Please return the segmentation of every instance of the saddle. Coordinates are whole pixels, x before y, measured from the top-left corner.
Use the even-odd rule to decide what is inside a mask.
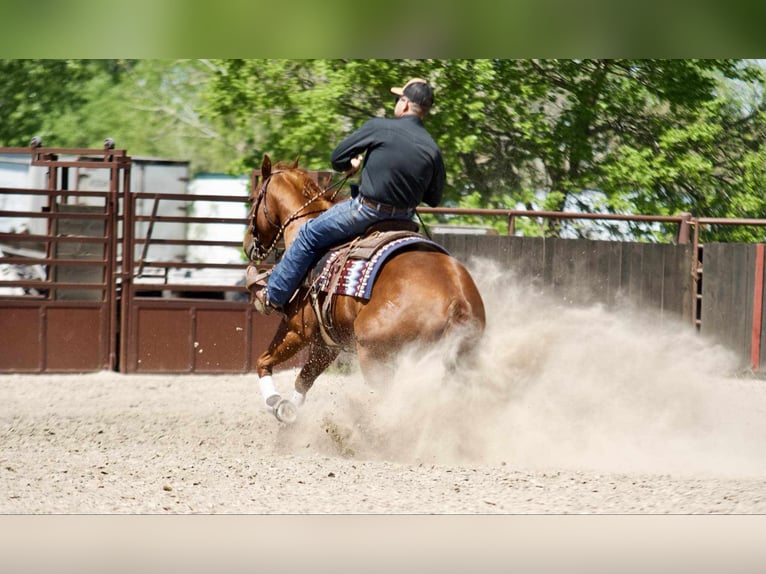
[[[406,250],[418,250],[447,252],[442,246],[426,238],[418,232],[419,226],[415,222],[392,219],[379,222],[368,228],[364,235],[349,242],[333,248],[317,263],[307,277],[304,285],[308,287],[310,300],[319,323],[320,332],[326,344],[330,346],[340,346],[338,334],[332,320],[335,301],[338,295],[350,296],[364,300],[369,300],[376,277],[386,260],[396,253]]]
[[[421,236],[417,233],[420,226],[414,221],[391,219],[383,220],[372,225],[366,230],[363,236],[341,245],[331,248],[327,253],[314,267],[309,273],[308,278],[304,282],[304,286],[311,286],[329,257],[334,253],[354,246],[353,257],[361,259],[369,259],[378,248],[395,237],[387,234],[396,232],[398,236],[402,234]],[[246,270],[245,286],[250,291],[252,287],[261,288],[266,286],[271,269],[261,270],[251,263]]]
[[[394,254],[406,250],[417,250],[447,252],[443,247],[418,233],[419,225],[414,221],[392,219],[379,222],[369,227],[363,236],[330,249],[309,272],[303,282],[303,287],[308,289],[309,299],[318,320],[321,335],[328,346],[341,346],[337,332],[332,320],[335,301],[338,295],[350,296],[364,300],[369,300],[374,282],[385,261]],[[249,289],[253,286],[264,287],[271,271],[259,272],[251,265],[247,270],[246,285]]]

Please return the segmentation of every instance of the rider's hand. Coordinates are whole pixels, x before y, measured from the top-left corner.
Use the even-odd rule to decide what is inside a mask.
[[[351,166],[345,173],[346,176],[349,177],[357,173],[361,166],[364,158],[363,154],[361,154],[351,159]]]

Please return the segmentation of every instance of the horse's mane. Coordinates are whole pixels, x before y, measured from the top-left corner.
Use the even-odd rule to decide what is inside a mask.
[[[299,171],[306,171],[302,168],[298,168],[294,160],[293,162],[280,161],[273,165],[273,170],[288,170],[295,169]]]
[[[311,176],[307,170],[299,167],[298,168],[296,162],[290,162],[280,161],[274,165],[273,171],[278,171],[289,172],[298,176],[302,176],[304,181],[303,190],[303,195],[308,198],[319,195],[323,191],[321,187]]]

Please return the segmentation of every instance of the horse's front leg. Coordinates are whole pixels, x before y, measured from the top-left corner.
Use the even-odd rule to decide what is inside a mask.
[[[259,378],[259,388],[267,409],[272,410],[282,399],[274,385],[272,374],[274,366],[287,361],[306,345],[306,340],[297,332],[290,328],[288,321],[282,321],[266,352],[260,355],[256,362],[256,371]]]
[[[291,401],[298,406],[302,405],[305,399],[305,395],[312,386],[320,374],[336,359],[340,352],[340,347],[331,347],[319,342],[314,342],[310,345],[308,359],[299,373],[295,383],[295,392]]]

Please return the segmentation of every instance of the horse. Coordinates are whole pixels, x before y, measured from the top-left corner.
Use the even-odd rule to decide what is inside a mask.
[[[421,250],[415,245],[397,252],[383,263],[373,282],[369,299],[340,294],[324,295],[333,299],[329,318],[333,324],[336,341],[328,341],[316,304],[312,305],[306,281],[284,309],[284,316],[267,350],[258,357],[256,367],[260,390],[267,407],[281,422],[291,423],[297,419],[297,409],[316,380],[344,349],[355,352],[364,381],[378,383],[390,376],[392,358],[410,344],[433,344],[452,333],[459,337],[454,363],[458,363],[475,349],[486,327],[485,308],[479,289],[463,264],[445,252],[432,249]],[[249,221],[243,242],[243,250],[250,260],[249,273],[273,251],[280,239],[288,249],[303,223],[331,207],[337,199],[329,193],[331,187],[323,188],[297,162],[272,164],[268,155],[264,155],[260,180],[251,188]],[[283,399],[275,389],[272,380],[273,367],[288,360],[308,345],[307,357],[295,380],[292,400]],[[247,287],[253,292],[251,281]]]

